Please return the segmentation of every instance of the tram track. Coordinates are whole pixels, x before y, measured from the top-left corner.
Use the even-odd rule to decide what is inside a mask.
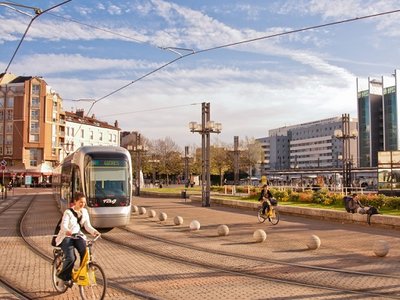
[[[19,286],[18,287],[18,283],[3,276],[1,276],[0,279],[1,285],[8,291],[19,299],[33,299],[29,293]],[[8,210],[13,209],[16,204],[20,203],[22,197],[12,197],[14,198],[10,200],[6,200],[8,201],[0,210],[0,215],[1,215],[5,214]],[[32,196],[28,202],[23,204],[25,204],[29,208],[35,196]],[[18,221],[15,228],[17,235],[19,232],[18,228],[19,223]],[[27,210],[27,208],[23,208],[23,212],[21,213],[25,214]]]
[[[150,235],[128,228],[118,228],[123,232],[131,236],[117,239],[107,235],[103,238],[127,248],[177,262],[205,268],[215,271],[267,281],[312,288],[334,292],[343,295],[353,295],[383,299],[400,299],[400,291],[398,287],[400,283],[400,276],[364,272],[306,265],[256,257],[248,255],[233,253],[186,244]],[[372,277],[381,283],[379,288],[369,286],[367,282]],[[135,244],[123,242],[120,240],[136,240]],[[348,282],[357,283],[352,288]]]

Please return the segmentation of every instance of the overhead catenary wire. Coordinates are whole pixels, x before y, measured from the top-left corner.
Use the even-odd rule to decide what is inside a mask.
[[[208,48],[196,50],[192,50],[185,54],[177,53],[176,51],[172,51],[180,56],[167,62],[155,69],[122,86],[119,88],[99,98],[93,102],[89,109],[88,115],[96,103],[109,97],[147,77],[182,59],[186,58],[193,55],[235,46],[245,44],[291,34],[312,30],[325,27],[337,25],[373,18],[380,17],[386,15],[398,13],[400,12],[400,9],[388,11],[374,14],[372,14],[336,21],[322,24],[310,26],[292,30],[266,35],[258,37],[225,44]],[[165,49],[183,49],[181,48],[170,48],[166,47]]]
[[[42,11],[40,9],[27,6],[23,6],[23,7],[28,8],[33,8],[35,12],[35,14],[29,23],[15,50],[14,51],[12,56],[4,72],[4,74],[6,74],[19,49],[27,34],[33,22],[40,16],[49,11],[65,4],[73,0],[67,0]],[[14,5],[21,6],[23,5],[16,4],[8,1],[7,5]]]
[[[159,107],[141,110],[133,111],[129,112],[125,112],[113,114],[107,114],[106,116],[108,117],[122,115],[128,114],[132,114],[146,112],[160,111],[163,110],[174,109],[180,107],[185,107],[190,106],[199,105],[202,103],[200,102],[196,102],[194,103],[186,104],[169,106]]]

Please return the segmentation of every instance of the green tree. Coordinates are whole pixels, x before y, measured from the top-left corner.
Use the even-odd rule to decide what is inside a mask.
[[[217,141],[214,146],[212,146],[210,150],[211,164],[211,174],[220,176],[220,185],[223,185],[223,176],[225,172],[229,170],[229,165],[230,167],[229,161],[230,159],[228,151],[226,145],[222,144],[221,142]]]

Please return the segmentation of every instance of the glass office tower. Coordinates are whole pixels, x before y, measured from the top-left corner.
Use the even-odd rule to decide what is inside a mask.
[[[378,151],[387,151],[398,150],[399,139],[398,132],[398,117],[400,114],[397,103],[399,78],[398,70],[394,70],[396,72],[389,77],[382,77],[379,79],[368,78],[367,85],[357,78],[357,101],[359,126],[358,130],[359,134],[359,163],[360,167],[376,167],[378,164]]]

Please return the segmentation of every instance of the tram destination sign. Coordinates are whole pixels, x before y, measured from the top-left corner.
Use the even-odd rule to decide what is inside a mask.
[[[122,160],[115,160],[105,159],[107,160],[99,159],[95,159],[97,160],[92,160],[92,165],[98,167],[122,167],[126,166],[126,161]]]

